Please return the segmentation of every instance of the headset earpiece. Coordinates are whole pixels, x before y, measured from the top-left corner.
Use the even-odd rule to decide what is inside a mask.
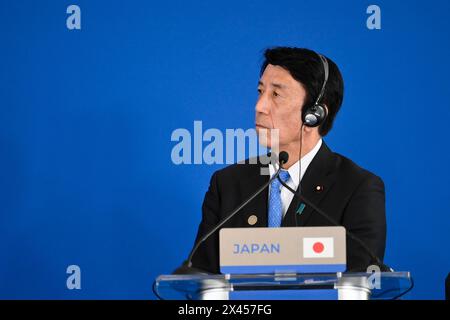
[[[304,125],[308,127],[316,127],[322,124],[326,117],[326,110],[324,106],[319,104],[317,104],[307,110],[305,113],[303,120]]]

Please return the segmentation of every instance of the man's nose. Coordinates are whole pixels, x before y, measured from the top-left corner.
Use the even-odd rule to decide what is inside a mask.
[[[270,112],[270,105],[268,100],[265,95],[261,95],[257,101],[255,108],[256,112],[262,113],[265,114],[269,114]]]

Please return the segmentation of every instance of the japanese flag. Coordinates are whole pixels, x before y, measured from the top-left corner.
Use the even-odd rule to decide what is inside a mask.
[[[303,258],[334,258],[334,239],[331,237],[321,237],[319,238],[303,238]]]

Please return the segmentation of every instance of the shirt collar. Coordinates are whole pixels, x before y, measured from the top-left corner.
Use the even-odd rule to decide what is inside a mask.
[[[319,139],[314,148],[301,158],[301,174],[300,179],[302,179],[309,165],[312,161],[319,150],[322,144],[322,139]],[[299,166],[298,161],[292,165],[287,171],[289,172],[290,178],[288,181],[296,188],[298,187],[299,175]],[[271,177],[275,174],[278,169],[278,164],[272,164],[272,162],[269,166],[270,175]]]

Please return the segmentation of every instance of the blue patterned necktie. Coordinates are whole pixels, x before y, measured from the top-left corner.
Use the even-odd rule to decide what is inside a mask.
[[[270,187],[269,206],[268,227],[280,227],[282,219],[282,213],[281,190],[281,183],[277,178],[272,181]],[[282,170],[280,173],[279,177],[282,181],[286,183],[289,178],[289,172]]]

